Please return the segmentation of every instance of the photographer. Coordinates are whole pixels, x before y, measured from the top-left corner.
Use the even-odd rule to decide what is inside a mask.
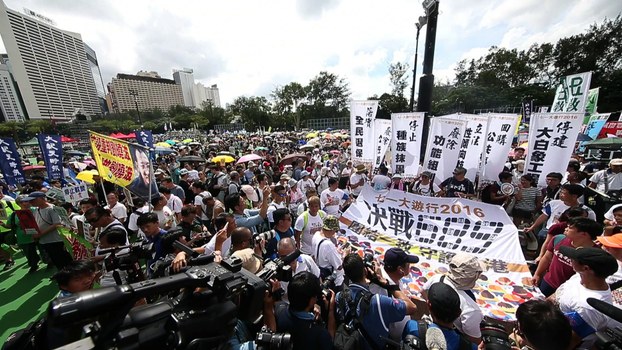
[[[417,311],[416,307],[407,295],[398,290],[392,291],[392,297],[376,294],[371,296],[365,312],[361,306],[365,294],[371,295],[366,277],[366,267],[361,257],[356,252],[346,256],[343,261],[343,269],[350,282],[343,292],[339,292],[336,297],[337,306],[336,310],[339,318],[344,324],[352,321],[348,315],[354,314],[354,318],[361,318],[361,322],[358,326],[361,330],[364,340],[362,345],[364,349],[382,349],[386,344],[390,324],[403,320],[406,315],[412,315]],[[350,310],[348,298],[358,302],[355,310]]]
[[[572,337],[572,329],[569,321],[559,308],[547,301],[539,300],[529,300],[518,306],[516,313],[517,322],[516,329],[516,335],[520,336],[517,340],[519,346],[528,346],[535,350],[569,350]]]
[[[146,241],[154,244],[155,252],[153,258],[147,262],[149,276],[153,272],[151,264],[158,260],[164,256],[161,239],[166,232],[166,231],[160,228],[158,215],[152,212],[150,213],[144,213],[139,216],[137,220],[137,225],[140,229],[146,236]]]
[[[267,217],[269,195],[271,190],[269,186],[265,186],[262,191],[263,195],[263,199],[259,210],[252,210],[246,209],[246,203],[244,198],[238,193],[231,194],[226,197],[224,202],[226,209],[232,211],[233,213],[238,227],[247,227],[254,233],[258,232],[256,226],[262,225]]]
[[[337,230],[339,230],[339,221],[335,216],[329,215],[324,218],[322,229],[313,236],[313,250],[315,255],[315,259],[320,270],[320,277],[324,279],[334,274],[335,276],[335,284],[334,291],[338,291],[342,285],[344,280],[344,273],[342,267],[342,256],[338,251],[333,239]],[[343,254],[344,256],[350,253],[348,248]]]
[[[418,256],[409,255],[403,250],[399,248],[391,248],[384,253],[383,266],[375,270],[367,271],[371,274],[370,281],[371,279],[370,290],[373,293],[388,296],[396,289],[408,294],[409,288],[401,282],[402,278],[410,274],[410,264],[419,262]],[[405,317],[402,321],[391,324],[389,334],[391,339],[398,341],[402,338],[402,332],[410,317]]]
[[[295,275],[301,272],[309,272],[319,278],[320,276],[320,272],[319,268],[311,256],[302,253],[298,258],[291,263],[292,273]],[[296,241],[292,238],[283,238],[278,243],[277,247],[278,257],[283,258],[296,251]],[[284,291],[288,291],[288,282],[281,281],[281,286]],[[281,298],[285,301],[288,301],[288,294],[287,293]]]
[[[329,349],[333,349],[333,339],[336,327],[335,316],[335,297],[334,292],[330,291],[330,300],[323,299],[319,278],[308,271],[304,271],[294,275],[288,286],[287,292],[290,296],[290,300],[289,304],[281,304],[275,312],[276,320],[276,331],[290,333],[292,338],[293,350]],[[328,322],[326,328],[322,325],[317,323],[315,315],[313,311],[317,302],[324,302],[328,311]]]
[[[427,303],[433,323],[427,324],[423,321],[408,321],[403,332],[404,338],[408,335],[412,335],[417,337],[427,344],[426,337],[426,330],[430,328],[438,328],[443,332],[447,350],[456,350],[477,349],[477,345],[472,343],[458,331],[456,329],[453,323],[460,317],[461,311],[459,294],[451,287],[444,283],[437,282],[431,285],[427,297]]]
[[[264,256],[264,258],[269,259],[273,259],[276,257],[277,245],[281,239],[290,237],[294,237],[294,231],[292,227],[292,218],[290,213],[288,209],[284,208],[279,208],[274,211],[272,215],[274,220],[274,225],[273,229],[274,233],[274,237],[273,237],[266,242],[266,246]]]

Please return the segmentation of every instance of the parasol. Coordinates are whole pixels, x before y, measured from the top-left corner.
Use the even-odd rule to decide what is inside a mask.
[[[241,157],[236,163],[237,164],[243,163],[251,161],[260,160],[262,159],[262,157],[256,154],[249,154]]]
[[[76,179],[83,181],[90,184],[94,184],[96,182],[93,178],[93,176],[99,175],[98,171],[96,170],[87,170],[79,172],[76,176]]]
[[[46,168],[45,166],[37,165],[30,165],[28,166],[24,166],[23,169],[25,171],[38,170],[42,170]]]
[[[306,155],[301,153],[293,153],[295,154],[290,154],[284,157],[279,163],[285,165],[290,164],[294,161],[301,158],[304,159],[306,159]]]
[[[235,161],[235,158],[232,157],[228,155],[220,155],[215,157],[214,157],[210,160],[214,163],[230,163]]]

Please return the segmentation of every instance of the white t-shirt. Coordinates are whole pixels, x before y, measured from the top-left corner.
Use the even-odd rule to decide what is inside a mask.
[[[107,205],[106,207],[105,205],[105,209],[110,209],[112,216],[117,219],[126,219],[128,215],[127,214],[127,210],[125,206],[121,203],[117,202],[115,206],[111,208]]]
[[[320,272],[319,268],[315,262],[312,257],[306,254],[301,254],[297,260],[297,265],[295,271],[293,271],[293,276],[301,272],[309,272],[316,276],[316,277],[320,277]],[[288,302],[288,298],[287,289],[289,282],[280,282],[282,288],[285,292],[282,298],[283,301]]]
[[[439,186],[432,182],[428,183],[427,185],[423,184],[419,181],[417,181],[414,186],[413,189],[413,193],[424,196],[434,196],[434,195],[439,193],[441,190]],[[430,187],[432,185],[433,192],[431,194]]]
[[[322,209],[329,215],[339,215],[339,210],[340,206],[343,202],[343,200],[345,193],[342,189],[337,188],[334,192],[329,189],[324,190],[320,195],[320,200],[322,205]]]
[[[331,240],[322,236],[320,231],[313,236],[312,244],[313,248],[313,254],[318,267],[328,268],[332,267],[333,273],[335,277],[335,285],[338,286],[342,285],[344,280],[344,272],[342,266],[342,259],[336,247]],[[318,251],[318,244],[319,246],[319,256],[315,256]],[[326,241],[319,245],[322,240],[326,239]]]
[[[388,189],[392,181],[388,176],[377,174],[379,175],[375,175],[372,179],[373,186],[376,191],[384,190]]]
[[[454,325],[463,333],[474,338],[481,338],[480,324],[483,319],[483,314],[478,304],[465,292],[456,288],[448,277],[445,277],[443,282],[455,289],[460,298],[460,306],[462,311],[460,317],[454,321]],[[423,290],[428,291],[432,284],[440,282],[442,275],[438,274],[431,277],[423,286]]]
[[[597,184],[597,190],[605,193],[605,172],[607,178],[608,186],[608,190],[618,190],[622,189],[622,172],[617,173],[613,173],[610,169],[607,169],[596,172],[589,180],[589,181]]]
[[[177,214],[181,213],[181,210],[183,206],[183,203],[181,199],[177,196],[171,193],[169,198],[167,201],[167,207],[171,209],[173,213]]]
[[[206,214],[207,210],[207,206],[203,203],[203,198],[206,197],[210,196],[209,192],[205,191],[204,191],[199,194],[195,196],[194,203],[195,206],[200,206],[202,210],[200,219],[203,220],[209,220],[208,216]]]
[[[269,204],[267,211],[267,216],[269,223],[273,223],[274,221],[273,216],[273,212],[278,209],[282,208],[286,208],[286,206],[285,202],[277,203],[273,202]]]
[[[312,244],[313,237],[316,232],[320,231],[323,225],[323,219],[327,214],[320,210],[317,215],[313,216],[307,211],[303,212],[296,220],[294,227],[295,231],[301,231],[302,233],[300,240],[301,240],[301,252],[306,254],[313,255],[313,242]],[[305,217],[307,218],[307,223],[305,227]]]
[[[159,221],[160,228],[165,229],[165,227],[170,227],[170,229],[174,228],[177,226],[176,222],[175,217],[171,209],[170,209],[166,206],[164,206],[162,210],[153,210],[153,212],[157,214]]]
[[[559,304],[560,310],[564,313],[576,312],[587,324],[597,331],[605,329],[609,324],[613,324],[613,320],[596,310],[587,303],[587,298],[593,298],[612,304],[612,295],[610,289],[603,291],[589,290],[581,284],[581,278],[579,274],[575,274],[558,288],[556,292],[556,297]],[[596,337],[594,333],[584,338],[580,348],[590,349],[594,344]]]
[[[358,184],[361,179],[363,179],[363,184],[365,183],[367,179],[367,175],[363,173],[359,174],[360,173],[355,173],[350,176],[350,185],[354,185]],[[352,190],[351,193],[356,196],[358,196],[362,190],[364,186],[360,186]]]
[[[620,207],[622,207],[622,204],[615,204],[617,205],[613,205],[604,215],[604,217],[605,219],[613,221],[614,219],[613,211],[617,208]]]
[[[571,207],[565,204],[564,204],[562,200],[550,200],[545,206],[542,210],[542,212],[549,216],[546,225],[547,230],[554,224],[559,222],[559,218],[564,211]],[[596,221],[596,216],[592,209],[584,205],[579,205],[583,208],[587,210],[589,219]]]
[[[314,189],[316,188],[315,183],[312,179],[308,178],[307,180],[300,180],[297,185],[299,190],[304,194],[306,194],[309,189]]]
[[[352,172],[352,168],[349,168],[348,167],[344,168],[341,172],[341,176],[344,177],[350,177],[350,176]]]
[[[211,254],[215,251],[216,235],[213,235],[209,242],[202,246],[205,250],[204,254],[208,255]],[[230,246],[231,248],[231,238],[229,237],[223,242],[222,247],[221,256],[225,257],[229,256]]]

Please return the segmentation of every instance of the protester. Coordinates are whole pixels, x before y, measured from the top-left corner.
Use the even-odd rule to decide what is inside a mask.
[[[443,192],[445,197],[471,198],[475,196],[475,188],[472,182],[465,176],[467,171],[464,167],[457,167],[453,172],[453,176],[443,181],[440,185],[440,187]]]

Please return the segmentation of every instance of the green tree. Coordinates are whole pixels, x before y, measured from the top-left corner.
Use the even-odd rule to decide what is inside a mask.
[[[305,104],[307,93],[306,89],[300,84],[296,82],[292,82],[284,86],[278,87],[272,92],[271,97],[273,101],[273,110],[280,120],[280,125],[285,125],[293,123],[296,129],[299,129],[302,121],[304,117],[303,112],[303,108],[298,108]]]
[[[384,93],[379,97],[376,95],[368,98],[368,100],[379,100],[379,106],[377,114],[377,117],[383,119],[390,119],[392,113],[408,112],[409,107],[408,102],[405,97],[401,96],[396,96],[388,93]]]
[[[249,130],[254,130],[261,126],[265,127],[269,127],[270,113],[271,108],[266,98],[262,96],[253,96],[249,97],[241,96],[235,99],[232,104],[229,105],[229,110],[231,114],[241,116],[246,129]]]
[[[344,117],[348,115],[348,101],[350,94],[348,83],[342,78],[334,74],[323,71],[311,80],[306,88],[307,92],[307,103],[302,107],[303,111],[309,119],[320,118],[325,118]]]

